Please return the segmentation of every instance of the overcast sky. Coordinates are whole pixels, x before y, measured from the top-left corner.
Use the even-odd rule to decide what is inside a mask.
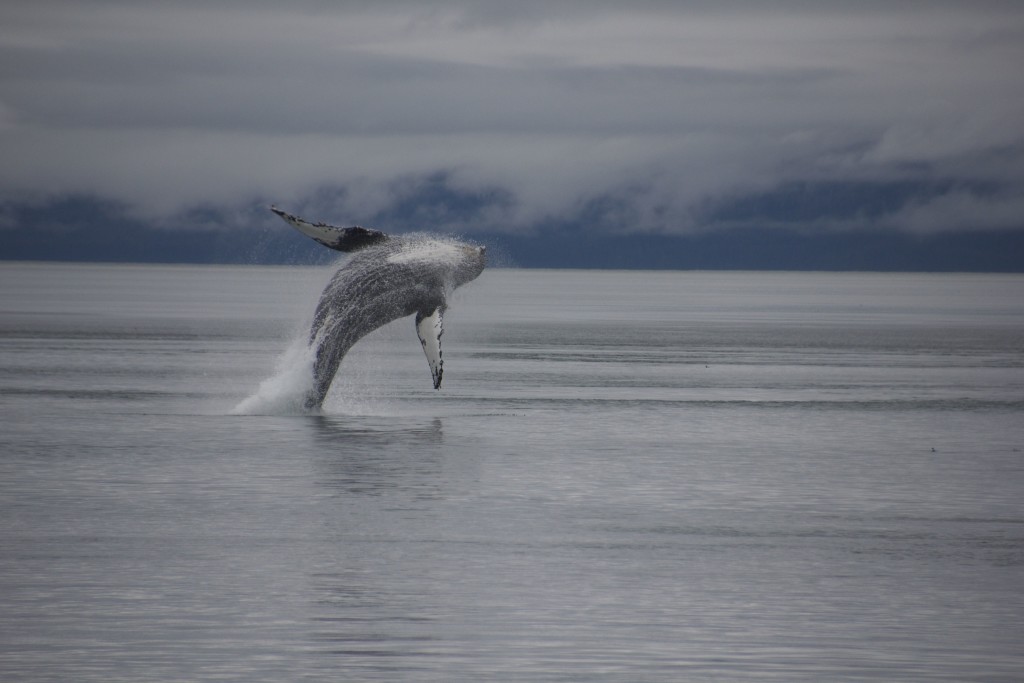
[[[463,2],[456,1],[376,2],[152,2],[141,0],[3,2],[0,20],[0,201],[42,202],[73,192],[123,201],[135,215],[166,220],[196,206],[230,209],[270,201],[335,222],[359,222],[386,211],[424,177],[440,177],[449,188],[498,198],[472,216],[475,230],[530,230],[549,222],[592,214],[606,231],[692,232],[736,224],[781,225],[819,230],[878,228],[917,232],[1024,228],[1024,1],[863,1]],[[820,195],[815,210],[788,214],[769,198],[792,196],[795,187]],[[870,196],[872,187],[889,199],[866,207],[850,206],[851,198]],[[834,192],[843,210],[828,211],[828,192]]]

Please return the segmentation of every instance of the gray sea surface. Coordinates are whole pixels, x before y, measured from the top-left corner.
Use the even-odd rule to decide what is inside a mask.
[[[444,322],[444,387],[436,393],[410,318],[390,325],[361,341],[346,359],[322,415],[300,414],[284,405],[313,306],[332,269],[0,263],[0,681],[1021,681],[1024,674],[1024,278],[1018,275],[551,271],[493,269],[457,292]]]

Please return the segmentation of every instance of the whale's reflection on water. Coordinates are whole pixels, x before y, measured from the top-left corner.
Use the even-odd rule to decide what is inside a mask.
[[[314,461],[317,486],[334,491],[365,495],[380,495],[389,490],[412,492],[417,496],[433,496],[443,487],[439,477],[443,471],[444,445],[443,423],[440,418],[429,419],[417,424],[396,426],[382,418],[377,422],[364,418],[356,422],[345,416],[314,415],[308,418],[318,448]]]

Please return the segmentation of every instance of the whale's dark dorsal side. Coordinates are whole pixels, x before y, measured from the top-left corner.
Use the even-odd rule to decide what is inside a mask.
[[[427,358],[435,390],[440,388],[443,372],[441,348],[442,320],[450,291],[476,278],[486,266],[485,249],[448,239],[425,237],[398,237],[360,227],[337,228],[321,223],[313,224],[273,207],[273,211],[289,224],[318,242],[336,250],[355,253],[340,267],[324,290],[318,303],[309,338],[310,346],[314,349],[313,384],[304,401],[306,409],[319,409],[326,397],[343,357],[356,342],[370,332],[394,320],[415,314],[416,333]]]
[[[350,252],[385,241],[389,238],[385,233],[357,226],[344,228],[332,226],[322,222],[310,223],[298,217],[271,206],[272,211],[295,228],[324,246],[342,252]]]

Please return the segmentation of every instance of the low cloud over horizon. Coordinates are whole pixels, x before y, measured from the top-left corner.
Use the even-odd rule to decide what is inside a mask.
[[[142,3],[116,0],[58,2],[6,4],[0,13],[0,228],[13,226],[15,209],[83,195],[113,202],[135,219],[162,226],[241,227],[273,217],[257,217],[252,207],[274,202],[317,219],[391,227],[522,235],[569,223],[603,234],[686,234],[750,228],[812,232],[889,231],[907,234],[1024,230],[1024,6],[1016,2],[810,2],[801,0],[700,2],[297,2]]]

